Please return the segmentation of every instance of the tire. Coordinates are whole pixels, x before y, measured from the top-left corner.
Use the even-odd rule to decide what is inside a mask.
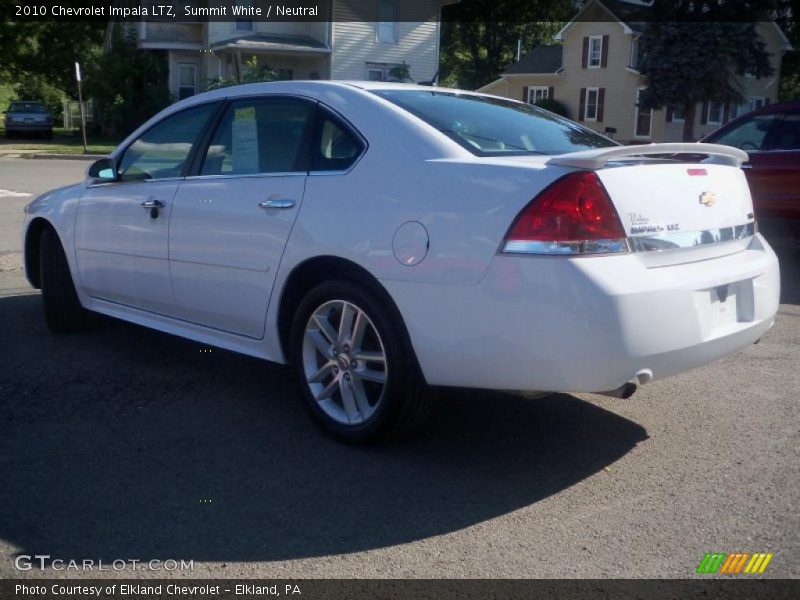
[[[402,437],[416,431],[425,420],[435,392],[425,384],[402,323],[375,293],[362,285],[346,278],[320,283],[303,298],[295,314],[290,331],[290,360],[296,373],[301,395],[313,418],[338,440],[353,444],[364,444],[382,439]],[[341,316],[347,310],[345,333],[339,337]]]
[[[90,325],[90,313],[83,308],[77,296],[64,250],[56,231],[48,227],[42,233],[40,252],[40,275],[44,312],[48,327],[55,333],[66,333],[84,330]]]

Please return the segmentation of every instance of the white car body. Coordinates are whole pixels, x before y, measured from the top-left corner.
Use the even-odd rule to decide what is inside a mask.
[[[313,82],[282,82],[217,90],[179,102],[141,127],[112,154],[113,159],[159,119],[200,102],[265,94],[298,96],[317,101],[343,116],[366,141],[367,150],[347,172],[236,177],[200,176],[122,185],[87,182],[45,194],[27,207],[24,240],[46,220],[61,238],[80,302],[87,309],[202,342],[279,363],[287,362],[281,307],[288,279],[308,261],[326,257],[353,264],[379,281],[399,310],[424,377],[428,384],[525,391],[604,392],[632,382],[645,383],[709,363],[759,340],[774,322],[779,300],[779,273],[776,255],[758,232],[717,243],[701,243],[698,236],[725,228],[754,227],[750,194],[739,164],[747,155],[717,146],[703,176],[688,176],[686,163],[612,165],[608,163],[637,153],[698,152],[698,145],[601,149],[559,156],[479,157],[400,107],[370,92],[388,84]],[[650,250],[591,256],[546,256],[501,252],[501,245],[515,218],[543,189],[567,173],[593,169],[613,201],[632,248],[638,238],[658,234]],[[273,214],[258,207],[260,202],[275,197],[296,200],[295,208]],[[151,220],[139,204],[155,196],[167,201],[161,218]],[[649,230],[646,223],[678,227],[679,233]],[[704,205],[698,198],[709,191],[716,195],[716,206]],[[37,284],[31,256],[25,258],[32,284]],[[653,250],[659,239],[670,249]]]

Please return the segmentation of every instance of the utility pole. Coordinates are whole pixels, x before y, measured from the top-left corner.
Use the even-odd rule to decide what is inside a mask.
[[[517,62],[521,60],[522,42],[522,37],[518,38],[517,52],[516,57]]]
[[[84,154],[88,154],[85,122],[85,112],[82,97],[82,88],[81,83],[82,81],[80,65],[77,61],[75,67],[78,91],[81,120],[81,124],[83,143],[83,148]]]

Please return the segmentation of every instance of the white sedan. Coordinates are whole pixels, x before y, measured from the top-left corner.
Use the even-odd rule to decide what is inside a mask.
[[[741,150],[708,144],[620,145],[575,123],[523,103],[462,91],[385,83],[281,82],[216,90],[176,103],[139,128],[109,157],[90,166],[84,183],[47,193],[28,206],[23,235],[26,273],[32,285],[42,289],[46,322],[57,333],[81,328],[93,311],[241,353],[294,366],[304,400],[315,419],[340,439],[357,443],[404,431],[419,423],[437,385],[518,391],[529,396],[547,392],[598,392],[626,398],[641,384],[706,364],[759,340],[773,324],[780,299],[777,256],[756,229],[750,192],[740,166],[748,157]]]

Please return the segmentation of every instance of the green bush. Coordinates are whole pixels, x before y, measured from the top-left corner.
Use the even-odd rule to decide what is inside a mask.
[[[535,102],[535,106],[539,107],[561,116],[569,118],[569,112],[567,107],[562,103],[554,99],[548,98],[543,98]]]

